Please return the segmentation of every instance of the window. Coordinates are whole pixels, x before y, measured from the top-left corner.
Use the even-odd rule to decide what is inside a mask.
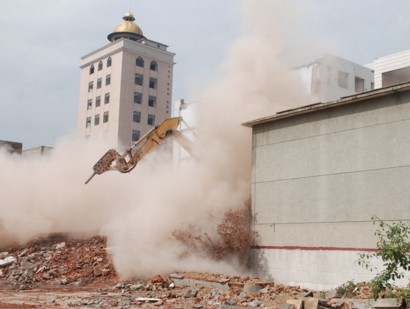
[[[110,67],[112,65],[112,61],[111,57],[108,57],[107,62],[107,67]]]
[[[93,81],[92,81],[90,82],[89,83],[88,88],[88,92],[91,92],[93,89]]]
[[[365,83],[364,79],[361,78],[356,76],[355,79],[355,92],[364,92],[365,88],[364,90]]]
[[[94,125],[99,125],[100,121],[100,115],[98,114],[96,114],[94,118]]]
[[[136,92],[134,92],[134,103],[141,104],[142,100],[142,93]]]
[[[89,99],[87,102],[87,110],[91,110],[92,108],[92,99]]]
[[[98,71],[101,71],[103,68],[103,63],[101,60],[98,65]]]
[[[95,69],[94,70],[94,65],[91,65],[90,68],[89,73],[90,75],[93,74]]]
[[[97,96],[96,99],[96,101],[95,106],[98,107],[100,106],[101,102],[101,96]]]
[[[143,85],[143,75],[141,74],[135,74],[135,84],[138,85]]]
[[[87,117],[86,120],[86,128],[90,128],[91,126],[91,117]]]
[[[156,89],[157,87],[157,79],[155,78],[150,78],[149,84],[149,88]]]
[[[133,130],[132,133],[132,141],[134,142],[138,140],[139,140],[140,136],[140,131],[136,130]]]
[[[133,122],[140,123],[141,119],[141,113],[138,111],[134,111],[133,114]]]
[[[158,65],[156,61],[152,61],[150,64],[150,70],[154,71],[158,71]]]
[[[110,93],[107,93],[105,94],[104,103],[107,104],[110,102]]]
[[[105,113],[104,111],[103,118],[103,123],[107,123],[109,119],[109,114],[107,110]]]
[[[144,67],[144,61],[142,57],[138,57],[136,60],[136,66],[140,67]]]
[[[106,87],[108,85],[110,85],[111,81],[111,76],[109,73],[107,76],[106,74],[105,83]]]
[[[97,89],[100,89],[102,84],[102,80],[103,79],[99,78],[97,80]]]
[[[151,107],[156,107],[156,97],[152,96],[149,96],[148,105]]]
[[[343,71],[338,71],[338,86],[342,88],[348,89],[348,73],[342,72]]]
[[[155,115],[149,114],[148,115],[148,122],[147,120],[148,125],[153,125],[151,126],[155,125]]]

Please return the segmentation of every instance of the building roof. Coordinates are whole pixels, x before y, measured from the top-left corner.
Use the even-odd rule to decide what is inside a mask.
[[[123,17],[123,21],[114,28],[113,32],[108,35],[108,40],[112,42],[113,41],[121,37],[133,37],[133,36],[137,39],[144,38],[143,32],[141,28],[135,23],[134,24],[135,19],[132,13],[130,12],[126,12]]]
[[[385,96],[391,94],[410,90],[410,81],[405,83],[399,84],[389,87],[381,88],[366,92],[363,92],[355,95],[343,97],[338,100],[324,103],[320,103],[322,102],[307,105],[292,109],[281,111],[273,115],[267,116],[243,123],[244,126],[251,127],[257,125],[275,121],[282,119],[287,118],[293,117],[298,115],[310,113],[318,111],[335,107],[359,102],[374,98]]]

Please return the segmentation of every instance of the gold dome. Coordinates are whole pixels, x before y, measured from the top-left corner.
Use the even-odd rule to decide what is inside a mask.
[[[122,17],[124,21],[115,27],[113,31],[114,33],[123,32],[134,33],[143,36],[143,33],[140,27],[136,24],[134,22],[135,19],[132,13],[128,12]]]

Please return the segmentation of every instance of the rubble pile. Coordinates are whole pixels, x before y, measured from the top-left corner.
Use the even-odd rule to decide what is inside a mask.
[[[108,257],[105,250],[106,244],[105,239],[101,237],[95,237],[85,240],[78,240],[68,239],[61,235],[56,235],[43,239],[38,239],[29,243],[24,247],[20,247],[8,248],[7,251],[0,251],[0,288],[5,289],[14,289],[23,290],[37,288],[47,285],[48,287],[65,285],[82,286],[93,284],[112,279],[116,280],[116,275],[113,266]]]
[[[193,308],[197,309],[206,308],[256,308],[303,309],[330,309],[365,309],[369,307],[360,301],[368,301],[369,292],[367,286],[349,281],[335,290],[327,292],[315,292],[265,281],[255,278],[191,272],[183,272],[166,275],[156,275],[146,280],[120,281],[106,252],[106,240],[100,236],[78,241],[57,235],[44,239],[38,239],[29,243],[24,247],[16,247],[0,250],[0,308],[167,308]],[[353,302],[344,297],[353,297],[357,299]]]
[[[187,249],[184,255],[188,255],[192,252],[201,253],[215,260],[221,260],[231,255],[235,255],[245,261],[247,260],[248,256],[247,248],[252,245],[255,237],[252,231],[249,223],[250,213],[250,205],[248,205],[238,210],[228,210],[224,215],[221,221],[217,226],[216,233],[216,237],[212,237],[195,225],[189,225],[184,229],[175,230],[172,235],[179,241],[184,244]]]

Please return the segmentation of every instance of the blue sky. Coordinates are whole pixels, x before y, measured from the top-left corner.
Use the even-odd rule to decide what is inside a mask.
[[[258,1],[276,2],[278,11],[271,17],[283,16],[280,26],[285,41],[289,43],[289,57],[296,65],[311,60],[327,51],[360,64],[366,64],[378,57],[410,48],[410,19],[406,17],[410,11],[410,2],[406,0],[348,0],[340,1],[310,0],[288,0],[284,6],[281,0],[172,0],[86,0],[80,1],[58,0],[0,0],[0,12],[1,45],[0,52],[0,140],[9,140],[22,142],[25,149],[42,145],[53,146],[59,139],[75,130],[78,101],[80,70],[80,57],[108,43],[107,36],[121,20],[123,14],[129,10],[133,12],[146,37],[169,45],[169,50],[176,53],[173,96],[174,101],[180,98],[189,98],[219,74],[218,68],[234,40],[246,34],[243,19],[243,1],[258,5]],[[292,46],[303,46],[306,48],[292,48]],[[268,14],[260,18],[270,18]]]

